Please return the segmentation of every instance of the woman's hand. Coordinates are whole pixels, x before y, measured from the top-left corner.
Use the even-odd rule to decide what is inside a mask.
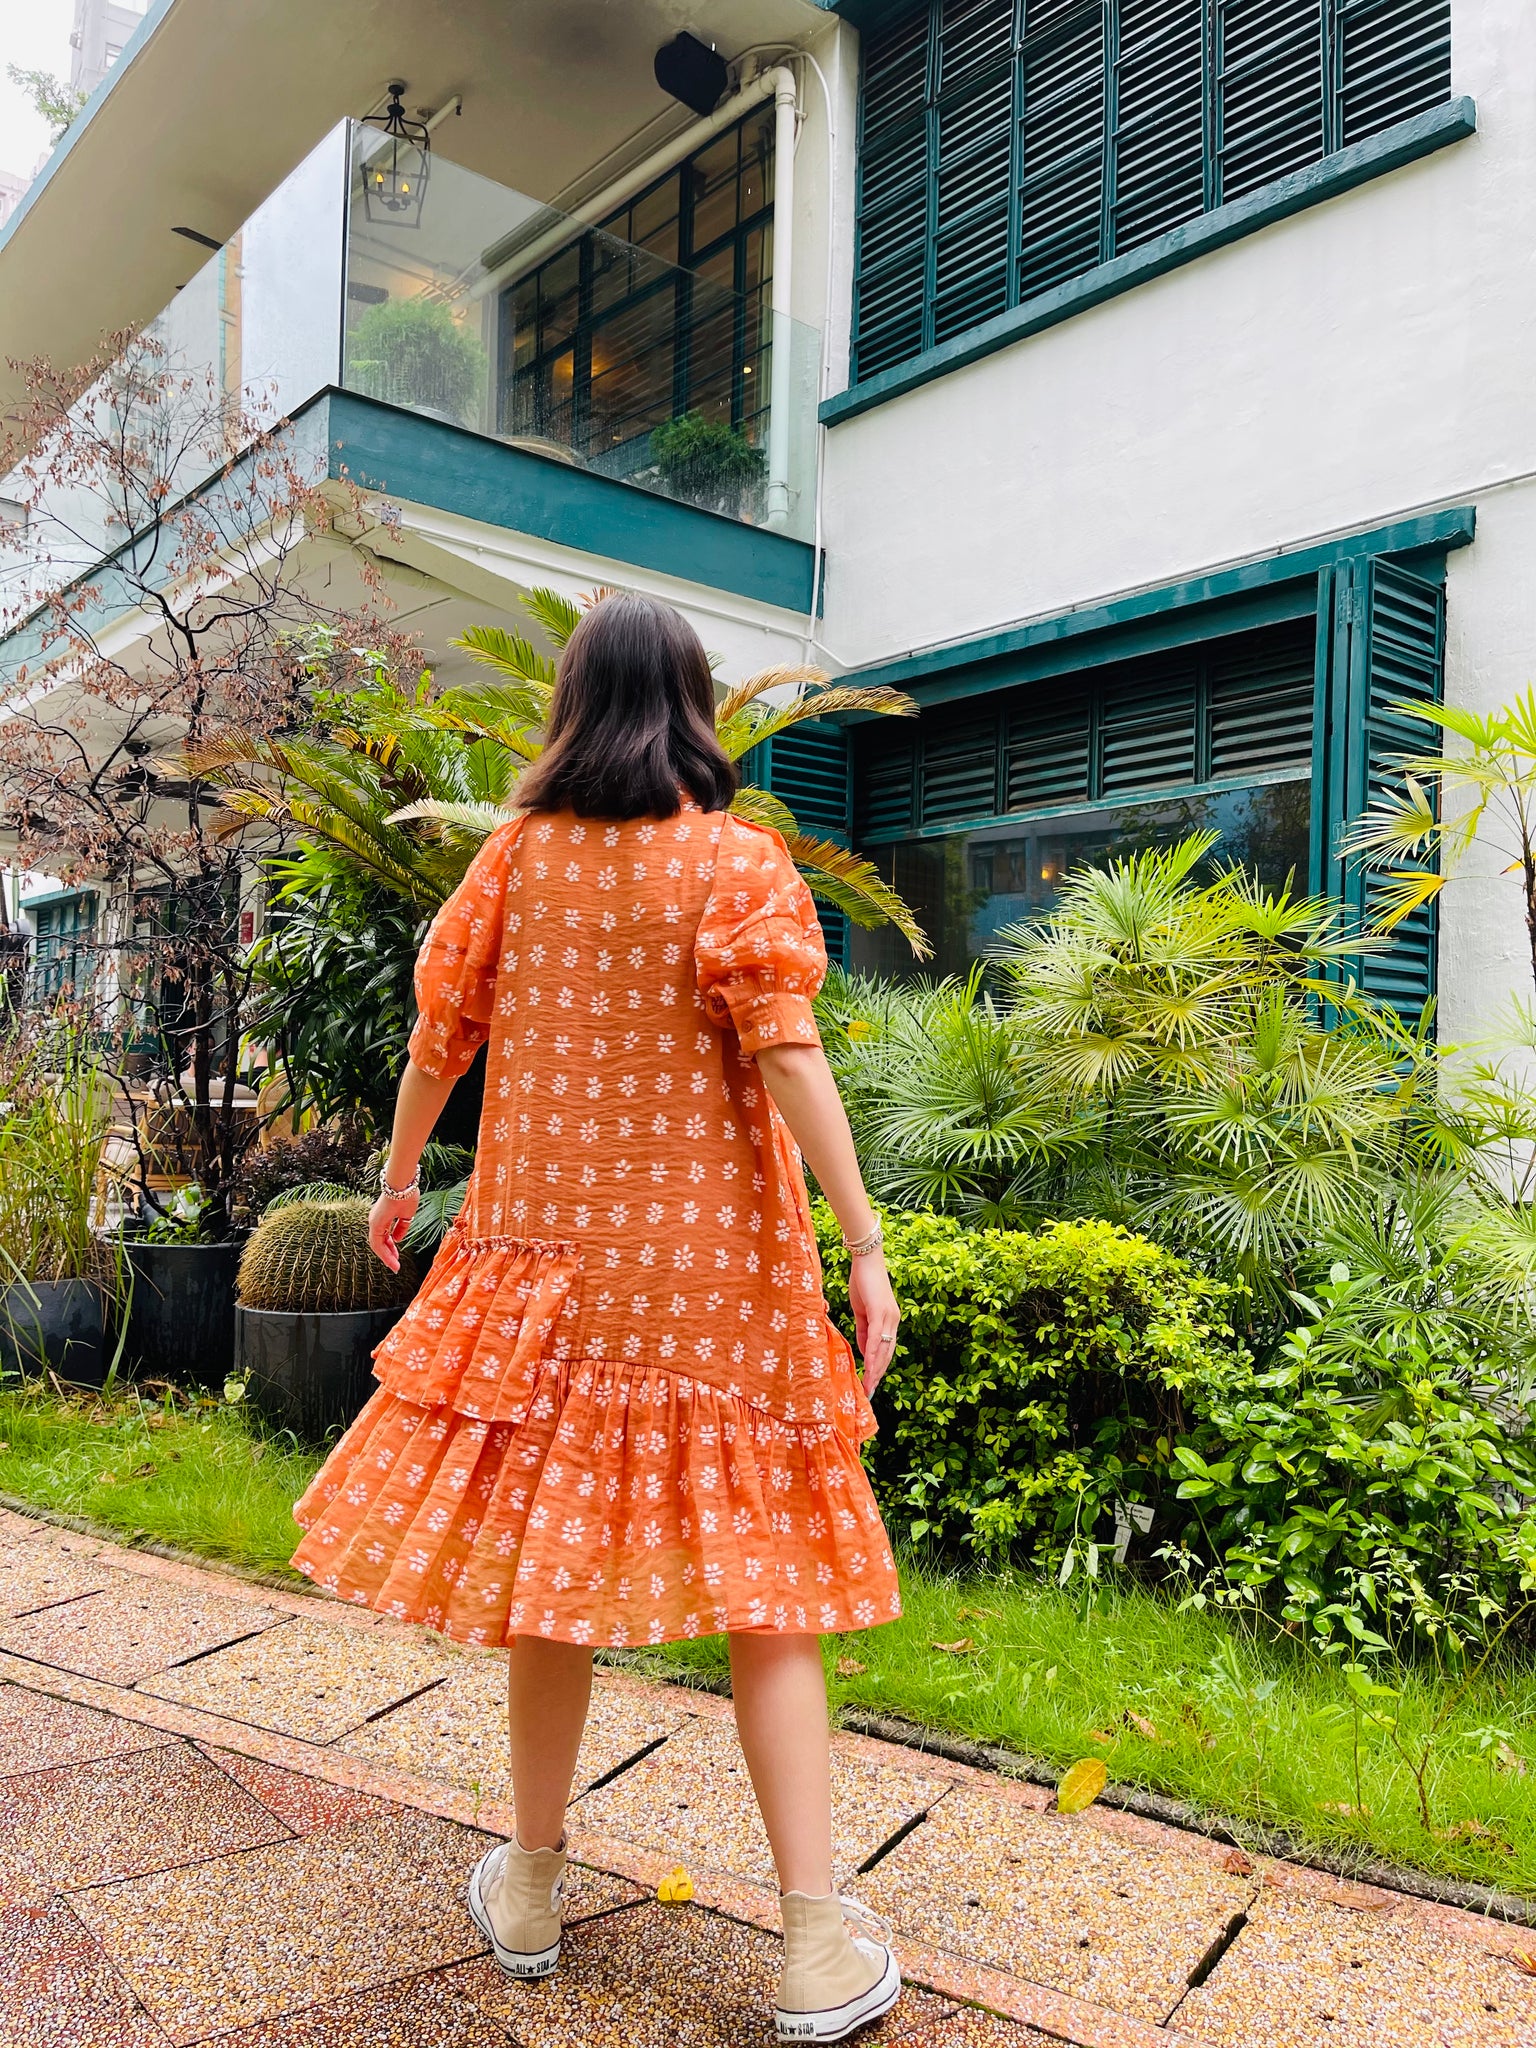
[[[370,1209],[368,1232],[370,1246],[375,1255],[394,1273],[400,1270],[399,1246],[419,1206],[419,1192],[401,1195],[380,1194]]]
[[[900,1316],[882,1252],[875,1251],[852,1258],[849,1283],[849,1299],[854,1318],[859,1351],[864,1362],[863,1381],[866,1396],[872,1396],[894,1355]]]

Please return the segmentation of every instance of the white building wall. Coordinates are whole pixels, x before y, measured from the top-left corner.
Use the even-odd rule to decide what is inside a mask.
[[[830,559],[822,642],[838,665],[864,664],[1191,575],[1283,547],[1450,503],[1478,506],[1478,542],[1450,557],[1448,698],[1493,707],[1527,684],[1536,647],[1536,490],[1520,483],[1536,466],[1536,19],[1529,0],[1453,0],[1453,92],[1476,98],[1480,132],[1415,164],[1299,214],[828,431],[824,517]],[[1505,991],[1530,982],[1523,929],[1490,853],[1483,882],[1448,891],[1441,947],[1442,1032],[1454,1039],[1485,1028]],[[842,236],[851,245],[851,192],[844,189]]]

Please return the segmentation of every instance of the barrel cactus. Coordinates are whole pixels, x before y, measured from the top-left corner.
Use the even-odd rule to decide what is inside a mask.
[[[253,1232],[243,1252],[238,1271],[238,1293],[242,1305],[251,1309],[297,1313],[355,1312],[397,1306],[411,1299],[418,1279],[414,1260],[402,1251],[400,1271],[394,1274],[373,1254],[368,1241],[369,1202],[362,1197],[350,1196],[338,1199],[292,1201],[269,1210]]]

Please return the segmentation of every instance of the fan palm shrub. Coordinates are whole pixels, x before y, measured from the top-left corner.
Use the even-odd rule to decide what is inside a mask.
[[[1353,950],[1330,904],[1263,888],[1239,869],[1202,879],[1213,835],[1202,834],[1071,876],[1048,919],[1004,932],[987,975],[882,996],[845,980],[822,998],[827,1035],[878,1194],[899,1206],[920,1206],[1015,1227],[1052,1216],[1098,1215],[1142,1231],[1244,1285],[1257,1312],[1280,1308],[1287,1289],[1314,1272],[1328,1236],[1385,1214],[1398,1187],[1456,1173],[1457,1142],[1441,1128],[1432,1047],[1359,993],[1346,971]]]

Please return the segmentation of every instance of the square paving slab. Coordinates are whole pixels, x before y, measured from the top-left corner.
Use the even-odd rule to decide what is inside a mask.
[[[204,1743],[197,1748],[295,1834],[309,1834],[319,1828],[336,1826],[379,1815],[387,1809],[385,1801],[345,1786],[335,1785]]]
[[[131,1685],[197,1654],[280,1624],[287,1618],[260,1604],[214,1595],[191,1593],[122,1573],[107,1590],[9,1622],[0,1632],[0,1649],[109,1683]]]
[[[484,1946],[463,1904],[467,1876],[490,1838],[431,1816],[393,1808],[380,1817],[212,1862],[80,1893],[70,1902],[152,2016],[175,2043],[187,2044],[481,1953]]]
[[[777,1937],[697,1909],[649,1904],[591,1921],[566,1932],[559,1972],[540,1984],[517,1984],[486,1958],[440,1974],[440,1981],[454,1997],[502,2023],[520,2048],[772,2048],[772,2001],[781,1952]],[[929,1992],[910,1988],[887,2019],[858,2036],[859,2048],[893,2048],[924,2025],[935,2025],[953,2006]],[[952,2045],[940,2034],[918,2035],[938,2048],[967,2048],[963,2037]],[[1018,2048],[1030,2038],[1020,2032]]]
[[[6,1778],[0,1782],[0,1887],[13,1897],[24,1891],[35,1901],[49,1893],[140,1874],[287,1838],[283,1823],[191,1746],[178,1745]]]
[[[10,1775],[157,1747],[176,1742],[176,1737],[13,1684],[0,1684],[0,1775]]]
[[[1234,2048],[1383,2048],[1531,2048],[1536,2041],[1536,1978],[1523,1973],[1495,1948],[1456,1935],[1406,1905],[1379,1911],[1357,1911],[1318,1899],[1265,1889],[1240,1935],[1204,1986],[1189,1993],[1174,2024],[1193,2040]],[[1527,1929],[1498,1930],[1511,1950],[1536,1949],[1536,1937]]]
[[[695,1721],[615,1781],[572,1804],[573,1826],[660,1848],[686,1865],[696,1862],[759,1884],[776,1885],[772,1860],[732,1721],[712,1716]],[[875,1762],[861,1749],[834,1742],[832,1772],[834,1866],[840,1882],[915,1815],[941,1797],[950,1780],[906,1761]]]
[[[57,1901],[41,1912],[18,1906],[0,1909],[0,2040],[6,2048],[61,2048],[61,2044],[76,2044],[76,2048],[169,2048],[166,2039],[66,1903]]]
[[[237,1645],[155,1679],[142,1689],[194,1708],[317,1743],[328,1743],[366,1722],[370,1716],[435,1684],[460,1667],[464,1656],[424,1630],[406,1636],[373,1629],[357,1629],[298,1618],[257,1639]]]
[[[971,1788],[957,1790],[858,1884],[858,1894],[905,1935],[1119,2012],[1161,2022],[1185,1992],[1189,1976],[1254,1894],[1254,1882],[1228,1875],[1209,1854],[1168,1841],[1128,1839],[1086,1817],[1064,1818]]]
[[[122,1576],[101,1565],[91,1555],[66,1552],[50,1541],[21,1538],[0,1538],[0,1617],[12,1617],[122,1583]]]
[[[516,2048],[502,2025],[454,1999],[434,1975],[424,1975],[321,2005],[219,2038],[219,2048]]]
[[[391,1711],[344,1739],[339,1747],[378,1766],[463,1787],[488,1800],[511,1801],[507,1722],[507,1671],[503,1658],[465,1659],[441,1686]],[[597,1677],[594,1681],[591,1705],[575,1778],[578,1791],[604,1777],[647,1746],[687,1725],[687,1704],[657,1692]]]

